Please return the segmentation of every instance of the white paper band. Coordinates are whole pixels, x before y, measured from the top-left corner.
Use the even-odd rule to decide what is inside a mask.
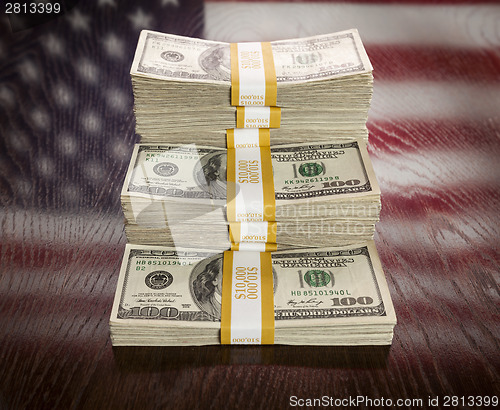
[[[246,251],[261,252],[265,252],[267,251],[266,247],[266,243],[245,243],[241,242],[237,244],[237,248],[235,248],[239,251]]]
[[[239,106],[255,105],[265,105],[266,82],[264,66],[264,62],[261,43],[257,42],[250,42],[246,43],[237,43],[238,53],[238,65],[240,81]]]
[[[244,124],[243,123],[244,128],[269,128],[271,121],[271,110],[269,106],[264,106],[262,107],[258,106],[253,107],[245,107]]]
[[[258,129],[234,129],[234,148],[258,148],[260,145],[259,137],[260,135]]]
[[[268,221],[263,221],[261,222],[241,222],[240,227],[240,243],[243,242],[261,243],[265,244],[268,239]],[[241,243],[240,245],[240,250],[245,250],[241,248]]]
[[[263,182],[261,158],[261,152],[259,148],[235,149],[236,175],[236,194],[235,201],[236,221],[242,222],[245,221],[264,221],[264,201]]]

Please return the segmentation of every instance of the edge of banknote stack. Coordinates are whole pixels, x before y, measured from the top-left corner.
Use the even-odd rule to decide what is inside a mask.
[[[303,345],[391,345],[396,315],[373,238],[380,211],[380,191],[366,147],[368,136],[366,121],[373,88],[372,67],[356,30],[268,43],[223,43],[148,31],[141,32],[131,70],[137,131],[142,141],[135,146],[121,194],[127,241],[110,320],[112,345],[294,344]]]

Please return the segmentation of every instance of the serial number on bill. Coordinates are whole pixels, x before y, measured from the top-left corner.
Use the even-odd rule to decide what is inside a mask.
[[[61,7],[60,3],[51,3],[47,2],[45,3],[39,2],[13,3],[7,2],[9,3],[5,3],[5,14],[50,14],[52,13],[57,14],[61,12]]]

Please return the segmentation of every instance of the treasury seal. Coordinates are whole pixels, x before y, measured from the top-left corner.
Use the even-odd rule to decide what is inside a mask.
[[[185,58],[184,55],[176,51],[166,51],[160,54],[161,58],[162,58],[167,61],[172,62],[179,62],[183,60]]]
[[[304,278],[304,279],[310,286],[315,287],[320,287],[325,286],[331,281],[331,277],[329,273],[325,271],[319,270],[310,270],[305,273]]]
[[[175,175],[179,171],[179,167],[175,164],[168,162],[164,162],[158,164],[153,167],[153,172],[154,172],[158,175],[165,177],[167,177]]]
[[[145,279],[145,283],[148,287],[152,289],[157,290],[163,289],[169,286],[173,281],[173,276],[169,272],[165,271],[155,271],[148,274]]]
[[[318,175],[324,172],[324,170],[323,166],[319,163],[304,163],[300,165],[299,169],[299,173],[304,177],[313,177]]]

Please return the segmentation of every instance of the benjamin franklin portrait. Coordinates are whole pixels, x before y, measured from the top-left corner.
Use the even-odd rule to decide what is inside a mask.
[[[210,193],[212,199],[225,199],[227,189],[226,178],[227,174],[226,161],[227,158],[226,153],[219,153],[205,158],[201,160],[201,169],[199,166],[195,172],[195,177],[200,186],[205,190]]]
[[[203,52],[199,58],[199,64],[208,75],[215,80],[224,81],[230,81],[231,76],[230,53],[230,49],[229,45],[216,45]]]
[[[223,260],[222,256],[218,256],[217,258],[209,262],[200,273],[198,273],[192,283],[192,288],[195,299],[200,309],[212,316],[214,318],[220,320],[221,316],[222,284],[222,272]]]

